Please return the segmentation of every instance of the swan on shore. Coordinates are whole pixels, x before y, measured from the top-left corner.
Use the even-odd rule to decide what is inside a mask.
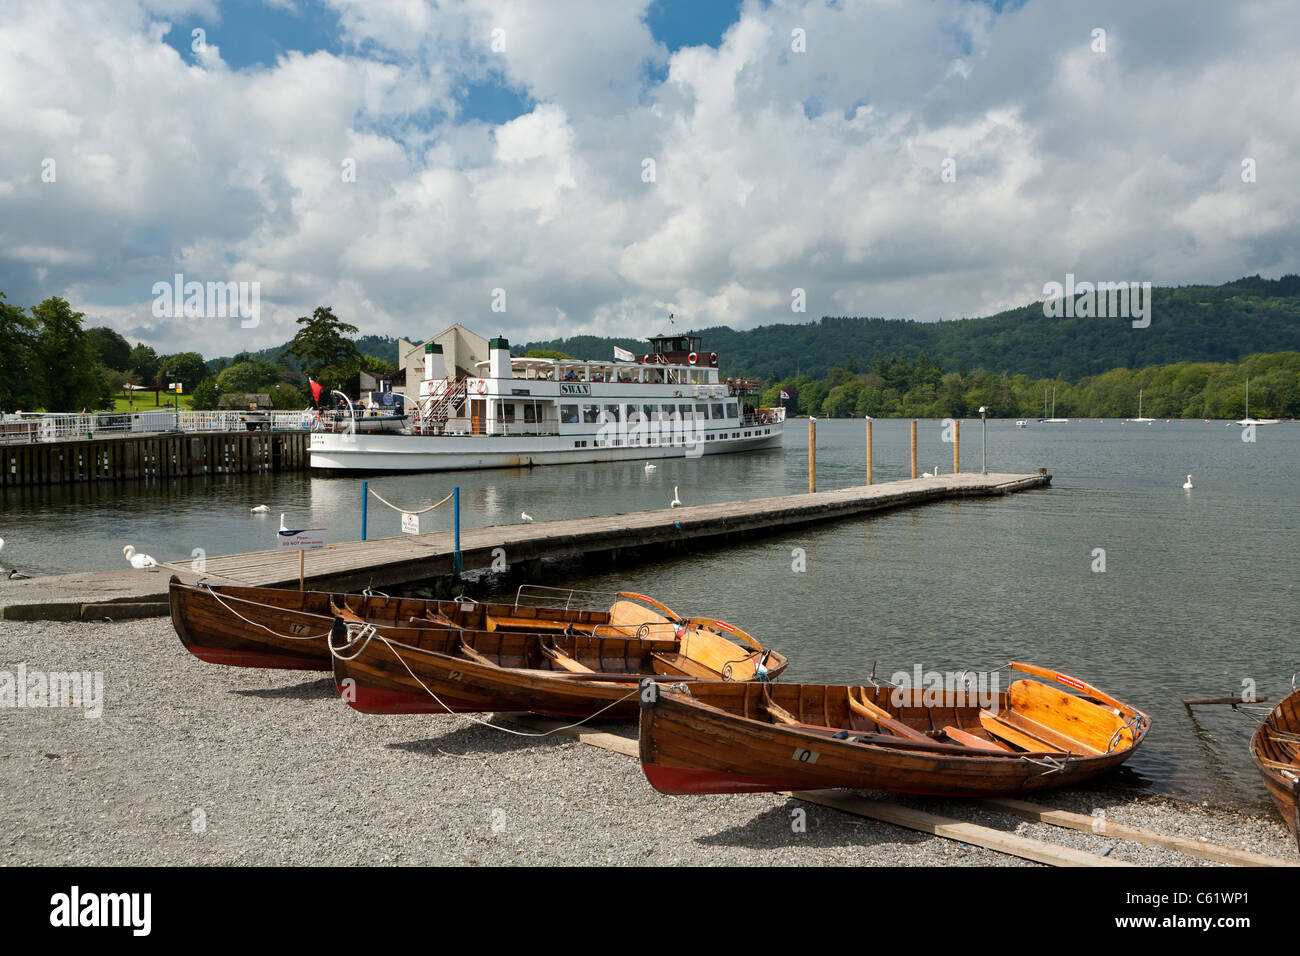
[[[151,569],[156,567],[157,563],[152,556],[145,554],[138,554],[132,545],[126,545],[123,549],[123,554],[134,569]]]

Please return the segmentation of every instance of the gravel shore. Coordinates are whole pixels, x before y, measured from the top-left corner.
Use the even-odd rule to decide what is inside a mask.
[[[103,714],[94,720],[71,708],[0,709],[0,757],[9,796],[0,807],[0,862],[9,865],[289,864],[540,865],[1034,865],[1020,859],[773,795],[668,798],[651,790],[634,759],[554,736],[529,740],[463,717],[366,716],[339,703],[328,675],[218,667],[202,663],[185,652],[165,618],[110,623],[0,622],[0,670],[97,671],[103,674]],[[1111,820],[1291,859],[1297,854],[1284,825],[1273,812],[1213,808],[1102,787],[1038,795],[1037,802],[1089,814],[1101,808]],[[1010,832],[1145,865],[1214,865],[1171,851],[1021,820],[952,801],[901,798],[903,802]],[[636,727],[626,722],[594,728],[631,736]],[[804,833],[791,827],[799,809],[807,813]]]

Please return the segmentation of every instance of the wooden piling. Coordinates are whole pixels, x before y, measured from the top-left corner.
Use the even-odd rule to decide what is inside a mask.
[[[960,473],[960,428],[961,424],[960,420],[954,420],[953,462],[953,473],[956,474]]]
[[[808,454],[809,472],[809,492],[813,494],[816,490],[816,421],[810,418],[809,425],[809,450]]]
[[[910,424],[910,450],[911,472],[911,478],[915,479],[918,475],[917,460],[917,420],[912,420]]]
[[[873,437],[872,430],[873,422],[869,418],[866,423],[866,484],[870,486],[873,482]]]

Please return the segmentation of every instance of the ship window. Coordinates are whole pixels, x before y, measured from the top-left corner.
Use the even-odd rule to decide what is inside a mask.
[[[712,405],[712,419],[723,419],[725,416],[723,403],[716,403]]]
[[[734,418],[738,417],[738,403],[732,402],[727,404],[727,416],[730,418]]]
[[[659,406],[647,404],[642,406],[643,419],[648,422],[653,421],[658,419]]]
[[[583,423],[593,424],[598,422],[598,406],[591,404],[583,405]]]
[[[707,405],[700,404],[695,406],[696,420],[707,420],[709,416]]]
[[[683,404],[678,406],[680,417],[683,421],[688,420],[692,420],[692,406],[685,404]]]
[[[579,416],[578,405],[574,404],[563,404],[560,409],[561,415],[561,422],[567,424],[574,424],[579,422]]]
[[[604,406],[605,415],[607,420],[612,421],[619,421],[620,415],[620,406],[616,404],[609,404]]]
[[[504,422],[515,422],[515,407],[514,403],[499,403],[498,411],[498,415]]]
[[[535,423],[537,420],[537,413],[535,403],[526,403],[523,408],[524,412],[524,421],[527,423]]]

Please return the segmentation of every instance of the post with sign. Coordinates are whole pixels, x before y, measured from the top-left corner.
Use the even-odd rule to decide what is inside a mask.
[[[325,529],[305,529],[277,531],[278,543],[278,549],[282,551],[298,551],[300,555],[299,577],[300,591],[305,590],[305,553],[310,550],[321,549],[325,547]]]

